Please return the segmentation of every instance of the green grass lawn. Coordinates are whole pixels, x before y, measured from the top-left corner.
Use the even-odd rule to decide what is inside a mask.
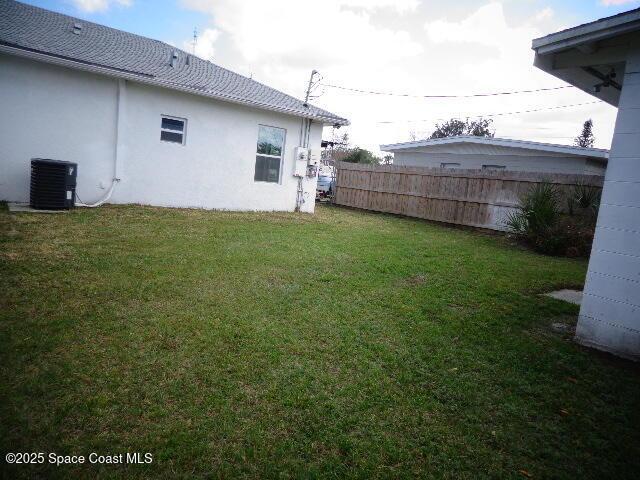
[[[538,295],[559,287],[583,285],[586,261],[546,257],[512,246],[504,239],[403,218],[321,206],[315,215],[275,213],[233,213],[126,206],[111,206],[56,215],[0,213],[0,438],[2,453],[20,451],[77,455],[151,452],[154,460],[150,465],[11,466],[1,463],[5,478],[232,478],[528,478],[637,478],[640,462],[640,377],[637,367],[582,348],[549,328],[552,321],[575,323],[578,307]]]

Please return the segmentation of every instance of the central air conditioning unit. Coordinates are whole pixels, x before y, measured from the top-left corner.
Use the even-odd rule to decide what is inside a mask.
[[[75,195],[77,171],[77,164],[58,160],[36,158],[31,160],[30,201],[30,206],[35,209],[54,210],[69,209],[75,207]]]

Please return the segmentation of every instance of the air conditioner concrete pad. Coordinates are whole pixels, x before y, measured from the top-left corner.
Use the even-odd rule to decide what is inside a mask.
[[[67,213],[68,210],[48,210],[34,209],[29,206],[29,204],[21,203],[8,203],[9,212],[14,212],[19,213],[17,212],[36,213]]]
[[[555,299],[564,301],[578,305],[580,305],[583,297],[583,292],[578,290],[564,289],[544,294],[544,295]]]

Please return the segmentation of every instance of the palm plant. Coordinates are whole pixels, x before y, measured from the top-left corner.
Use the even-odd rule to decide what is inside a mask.
[[[516,211],[510,213],[507,218],[506,225],[512,233],[530,238],[534,238],[543,235],[553,227],[560,217],[560,195],[556,186],[550,183],[544,182],[535,185],[527,194],[522,197]]]
[[[594,221],[597,217],[601,199],[601,189],[593,186],[581,183],[574,186],[568,199],[568,209],[570,215],[575,215],[577,208],[587,213]]]
[[[556,185],[546,182],[535,185],[520,199],[520,203],[513,212],[508,215],[505,223],[508,230],[520,240],[529,245],[535,250],[545,254],[575,256],[588,256],[591,249],[594,231],[594,224],[600,201],[600,192],[598,188],[587,185],[576,185],[568,197],[569,215],[564,214],[560,207],[563,201],[560,189]]]

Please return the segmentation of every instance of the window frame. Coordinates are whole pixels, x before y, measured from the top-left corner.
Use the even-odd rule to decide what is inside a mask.
[[[286,128],[265,124],[258,124],[254,157],[254,182],[257,182],[271,184],[282,184],[282,180],[283,162],[286,148],[287,132]],[[258,141],[260,137],[260,127],[282,130],[284,132],[281,150],[281,155],[271,155],[258,153]],[[256,180],[255,176],[256,172],[256,167],[255,162],[257,161],[257,157],[262,157],[279,159],[278,173],[278,177],[277,181],[261,180]]]
[[[461,164],[458,162],[441,162],[440,167],[440,168],[445,169],[452,169],[461,168]]]
[[[505,165],[491,164],[483,164],[482,166],[482,170],[496,171],[505,170],[506,170],[506,166]]]
[[[160,141],[165,143],[183,146],[187,145],[186,144],[187,126],[188,119],[186,118],[169,115],[161,114],[160,137]],[[182,132],[162,127],[163,119],[174,120],[183,122],[183,127]],[[177,134],[182,134],[182,141],[180,142],[162,139],[162,132],[165,132]]]

